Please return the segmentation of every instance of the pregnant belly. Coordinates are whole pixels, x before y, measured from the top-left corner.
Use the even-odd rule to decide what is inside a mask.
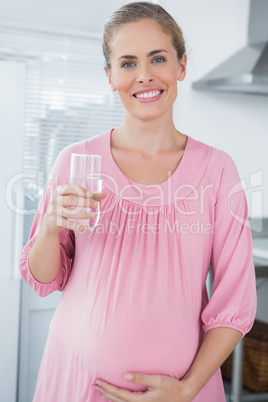
[[[96,369],[101,377],[105,380],[119,386],[129,388],[130,384],[125,382],[124,375],[127,371],[151,374],[162,374],[181,378],[187,370],[192,360],[192,353],[185,352],[185,342],[182,342],[180,332],[171,325],[166,326],[166,322],[153,322],[153,320],[145,320],[140,318],[134,322],[130,320],[118,323],[116,322],[108,328],[104,335],[95,342],[90,352],[92,359],[96,365]],[[134,385],[130,389],[137,390],[143,390],[143,388]],[[189,347],[190,350],[195,348]]]
[[[57,311],[51,330],[63,339],[64,336],[68,342],[66,346],[70,352],[82,359],[84,368],[88,373],[93,382],[99,378],[120,387],[126,388],[130,390],[144,390],[145,387],[134,385],[124,380],[124,375],[127,371],[167,375],[180,378],[186,373],[197,351],[199,338],[198,327],[194,329],[192,323],[189,327],[189,318],[183,317],[174,311],[165,311],[165,309],[149,307],[137,308],[130,310],[122,306],[113,313],[97,313],[98,309],[91,313],[87,318],[77,314],[70,319],[70,314],[61,312],[61,317],[65,317],[65,324],[57,325]]]

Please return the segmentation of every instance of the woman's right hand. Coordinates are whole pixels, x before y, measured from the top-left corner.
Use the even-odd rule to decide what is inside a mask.
[[[94,212],[90,211],[89,208],[97,208],[100,201],[106,197],[105,193],[92,194],[85,188],[72,184],[68,184],[57,188],[54,192],[53,196],[49,204],[44,218],[47,229],[52,232],[58,232],[66,228],[74,231],[78,228],[73,219],[83,219],[85,220],[85,231],[90,229],[88,223],[90,218],[95,217]],[[81,220],[79,223],[79,230],[81,230]],[[69,218],[72,219],[70,222]]]

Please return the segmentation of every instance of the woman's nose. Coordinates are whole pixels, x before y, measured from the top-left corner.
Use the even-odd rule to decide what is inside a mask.
[[[153,79],[146,76],[140,76],[138,80],[139,83],[145,83],[153,81]]]
[[[141,67],[138,74],[137,79],[138,82],[141,83],[145,83],[153,81],[153,75],[150,69],[151,68],[145,67]]]

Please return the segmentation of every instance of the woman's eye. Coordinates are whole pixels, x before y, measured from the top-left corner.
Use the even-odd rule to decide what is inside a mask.
[[[156,63],[161,63],[165,61],[165,58],[163,57],[158,57],[154,59],[153,62]]]
[[[122,67],[126,68],[130,68],[130,67],[134,66],[134,63],[132,62],[126,62],[122,64]]]

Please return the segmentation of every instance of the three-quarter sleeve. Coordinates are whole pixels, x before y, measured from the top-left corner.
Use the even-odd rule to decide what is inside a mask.
[[[70,152],[69,148],[67,148],[60,153],[52,169],[47,182],[34,219],[27,244],[24,247],[21,254],[19,265],[22,278],[33,288],[35,292],[41,296],[45,296],[57,290],[62,291],[66,284],[70,275],[75,249],[75,238],[73,232],[65,229],[60,232],[60,244],[61,268],[58,277],[52,282],[47,284],[38,282],[30,271],[29,262],[29,256],[36,239],[42,221],[50,201],[56,188],[60,186],[68,183],[68,175],[70,163]]]
[[[213,280],[213,289],[212,296],[202,314],[203,328],[205,332],[216,327],[227,327],[235,329],[241,332],[243,336],[250,330],[253,324],[256,312],[256,293],[255,272],[252,251],[252,240],[248,217],[248,211],[246,197],[235,165],[230,156],[221,151],[217,151],[215,156],[221,160],[220,169],[214,169],[213,173],[215,181],[214,189],[215,195],[214,218],[214,226],[213,241],[211,259],[211,265]]]

